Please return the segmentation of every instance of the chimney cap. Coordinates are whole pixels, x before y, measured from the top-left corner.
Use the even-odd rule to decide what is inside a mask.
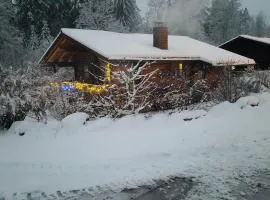
[[[166,27],[165,23],[162,21],[155,21],[154,23],[154,27]]]

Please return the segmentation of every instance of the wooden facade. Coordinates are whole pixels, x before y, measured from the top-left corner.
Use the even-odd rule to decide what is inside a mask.
[[[74,67],[74,76],[77,81],[90,83],[95,84],[101,84],[101,80],[104,75],[102,70],[100,68],[101,64],[104,62],[104,58],[100,55],[74,40],[69,37],[65,35],[61,35],[61,36],[57,38],[50,49],[50,51],[46,52],[44,57],[40,63],[49,66],[55,66],[62,67],[60,66],[69,67]]]

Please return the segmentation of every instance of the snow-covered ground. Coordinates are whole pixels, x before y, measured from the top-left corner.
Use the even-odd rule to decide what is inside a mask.
[[[134,187],[144,184],[151,184],[152,180],[165,179],[170,176],[194,177],[200,184],[196,185],[190,193],[188,199],[211,199],[226,198],[230,199],[232,187],[250,176],[257,171],[270,170],[270,126],[269,122],[270,108],[270,94],[255,95],[241,99],[236,103],[232,104],[225,102],[215,106],[208,112],[202,110],[170,114],[166,113],[154,114],[151,118],[143,115],[129,116],[115,121],[107,118],[86,122],[87,115],[82,113],[73,114],[60,122],[50,118],[47,124],[38,123],[30,119],[21,122],[17,122],[7,131],[0,135],[0,196],[11,197],[13,193],[25,193],[35,191],[40,191],[48,193],[53,193],[91,187],[96,188],[110,188],[114,190],[130,187]]]

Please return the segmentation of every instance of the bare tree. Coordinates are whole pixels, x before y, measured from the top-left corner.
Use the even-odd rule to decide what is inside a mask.
[[[119,67],[122,69],[118,71],[112,71],[111,76],[112,81],[116,83],[111,86],[107,94],[94,95],[90,95],[90,100],[88,104],[86,110],[94,112],[101,111],[102,115],[106,114],[115,117],[119,117],[125,115],[134,114],[139,113],[151,106],[151,102],[150,98],[152,93],[155,89],[155,82],[151,80],[154,76],[157,70],[154,70],[147,73],[145,71],[146,67],[150,67],[151,63],[139,61],[135,64],[127,63],[119,65],[110,64],[114,67]]]

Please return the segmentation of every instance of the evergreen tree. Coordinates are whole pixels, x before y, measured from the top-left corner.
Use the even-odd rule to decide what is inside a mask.
[[[43,41],[50,42],[51,40],[51,35],[50,30],[48,24],[46,20],[43,21],[43,26],[41,31],[40,40]]]
[[[266,36],[269,37],[270,37],[270,26],[268,26]]]
[[[119,20],[116,20],[113,13],[113,6],[111,2],[111,0],[91,0],[86,3],[83,4],[78,18],[76,21],[77,25],[75,25],[79,28],[91,29],[96,30],[116,31],[117,32],[126,32],[127,30],[122,25]]]
[[[247,9],[242,9],[241,4],[239,0],[213,0],[211,7],[204,10],[204,18],[202,23],[203,29],[205,33],[209,40],[215,44],[219,44],[228,40],[241,34],[252,34],[252,18],[249,13]]]
[[[36,50],[38,48],[39,44],[39,39],[35,31],[35,27],[32,25],[30,28],[31,34],[29,39],[28,48],[32,50]]]
[[[228,2],[228,6],[226,9],[226,13],[228,17],[227,18],[228,27],[227,31],[226,40],[228,39],[228,40],[234,37],[235,37],[240,34],[240,25],[241,25],[240,21],[241,13],[242,13],[241,9],[241,5],[240,0],[231,0]]]
[[[265,36],[267,31],[267,25],[265,16],[263,12],[261,12],[256,16],[255,27],[255,32],[256,36],[261,37]]]
[[[82,10],[81,8],[80,14],[76,22],[78,28],[84,28],[98,30],[107,30],[110,22],[113,20],[113,12],[112,14],[113,7],[110,0],[90,0],[90,1],[82,5]]]
[[[34,26],[35,31],[38,36],[42,33],[42,29],[44,25],[44,21],[46,21],[49,29],[52,36],[56,36],[62,27],[72,28],[75,27],[75,21],[78,17],[82,0],[58,0],[54,1],[50,0],[16,0],[17,13],[16,14],[16,23],[19,29],[24,35],[24,45],[27,46],[30,39],[32,33],[31,26]]]
[[[114,1],[113,6],[113,12],[115,16],[116,19],[120,21],[120,22],[124,27],[128,27],[130,31],[135,31],[137,27],[138,24],[141,24],[141,18],[139,14],[139,9],[136,3],[136,0],[112,0]]]
[[[47,12],[47,16],[46,20],[49,24],[50,32],[52,36],[56,36],[59,32],[61,28],[65,27],[66,28],[75,28],[76,26],[76,20],[79,16],[82,5],[86,0],[56,0],[58,1],[46,0],[50,2],[49,7]]]
[[[33,28],[37,35],[41,32],[41,29],[43,25],[41,21],[46,20],[47,15],[46,11],[48,10],[48,6],[49,6],[48,0],[17,0],[16,3],[17,8],[16,19],[17,25],[19,29],[22,33],[24,37],[24,46],[28,46],[29,44],[28,43],[33,33]]]
[[[202,24],[205,33],[209,40],[216,44],[221,43],[221,42],[226,40],[227,39],[227,35],[228,25],[226,18],[229,18],[227,17],[225,8],[227,8],[229,3],[228,0],[213,0],[211,7],[206,9],[204,12],[204,20]]]
[[[251,17],[247,8],[245,8],[240,14],[240,28],[239,26],[241,34],[252,34],[252,30],[253,18]]]
[[[18,56],[19,52],[20,53],[21,46],[20,45],[20,39],[18,36],[18,31],[15,27],[13,21],[14,23],[13,15],[14,17],[14,11],[15,13],[14,7],[10,0],[1,0],[0,3],[0,22],[1,20],[0,27],[0,64],[14,64],[14,62],[18,61],[19,63]]]
[[[53,40],[52,36],[51,35],[49,27],[47,21],[44,20],[43,23],[42,31],[39,39],[39,49],[42,53],[43,52],[49,47]]]

